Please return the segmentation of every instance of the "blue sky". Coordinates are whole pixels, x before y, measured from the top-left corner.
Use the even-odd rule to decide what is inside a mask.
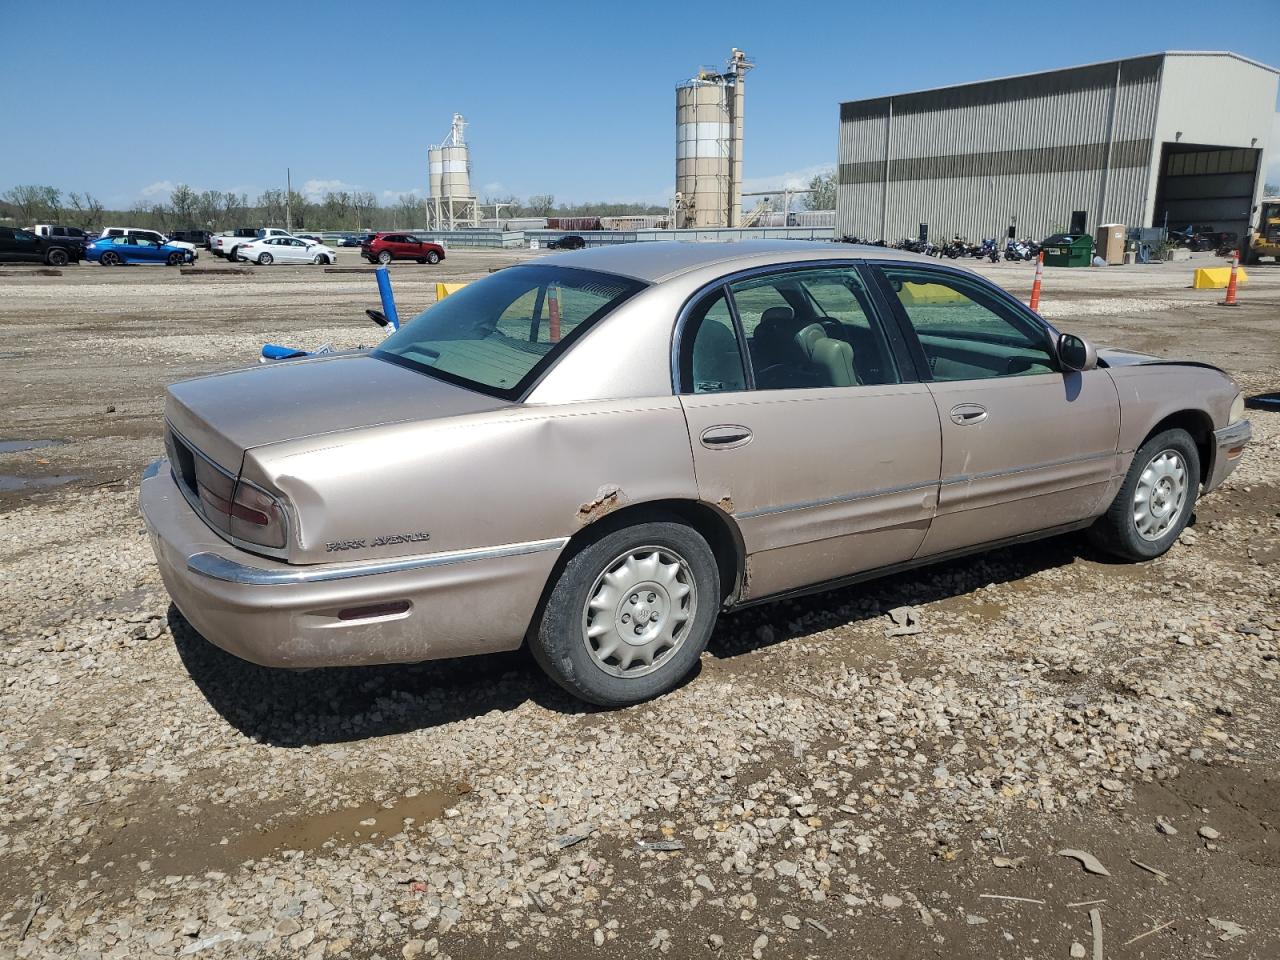
[[[91,192],[112,207],[166,195],[169,184],[249,192],[282,185],[289,166],[295,187],[369,189],[385,200],[404,191],[426,192],[426,148],[444,137],[454,110],[467,116],[475,189],[483,193],[553,193],[559,200],[666,200],[674,179],[674,85],[704,64],[720,64],[737,45],[758,64],[748,79],[745,172],[750,187],[769,188],[835,164],[839,101],[1170,49],[1225,49],[1280,65],[1280,4],[1275,0],[1241,0],[1219,10],[1211,3],[1012,3],[711,3],[517,2],[326,2],[57,4],[28,0],[3,0],[0,18],[6,38],[0,69],[0,190],[29,181]],[[1272,135],[1271,179],[1280,174],[1280,128]]]

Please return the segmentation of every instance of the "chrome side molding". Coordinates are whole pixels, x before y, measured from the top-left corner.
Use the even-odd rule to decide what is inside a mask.
[[[196,553],[188,558],[187,567],[191,572],[213,579],[234,583],[253,585],[273,585],[323,582],[406,571],[471,561],[495,559],[533,554],[563,548],[569,538],[557,538],[544,540],[347,564],[323,564],[282,569],[266,569],[243,564],[209,552]]]

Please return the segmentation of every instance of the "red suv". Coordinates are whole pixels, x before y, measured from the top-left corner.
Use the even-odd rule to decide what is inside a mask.
[[[440,245],[432,242],[421,240],[409,234],[399,233],[377,233],[364,239],[361,245],[361,256],[371,263],[377,262],[385,264],[395,260],[413,260],[419,263],[436,264],[445,258],[445,249]]]

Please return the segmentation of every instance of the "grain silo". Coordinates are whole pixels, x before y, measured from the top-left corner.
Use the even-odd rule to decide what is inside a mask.
[[[753,66],[741,51],[734,47],[726,71],[720,72],[704,68],[693,78],[676,87],[676,226],[681,228],[738,226],[741,221],[741,205],[745,74]]]
[[[429,228],[439,230],[451,230],[463,226],[475,226],[477,222],[477,200],[471,190],[469,150],[465,142],[464,131],[466,123],[462,115],[454,113],[450,133],[442,143],[428,148],[430,197],[427,201]]]

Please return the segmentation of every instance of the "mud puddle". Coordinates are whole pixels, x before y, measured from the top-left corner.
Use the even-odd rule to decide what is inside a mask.
[[[32,439],[30,440],[0,440],[0,454],[20,452],[29,450],[40,449],[56,445],[59,441],[47,439]]]
[[[84,478],[79,475],[61,475],[32,477],[10,474],[0,474],[0,493],[49,488],[69,484]]]
[[[459,793],[425,789],[422,793],[321,813],[258,811],[256,823],[242,812],[216,806],[201,809],[183,804],[167,816],[165,802],[157,797],[131,800],[115,810],[96,810],[93,826],[74,861],[57,858],[42,864],[47,875],[68,880],[85,879],[98,886],[112,888],[123,878],[136,877],[140,869],[160,875],[197,876],[211,870],[233,871],[246,861],[269,858],[283,851],[308,852],[382,841],[443,816],[445,810],[459,801]],[[19,899],[24,889],[21,864],[15,861],[0,864],[0,902]],[[192,818],[198,818],[199,829],[191,829]]]
[[[402,832],[405,828],[440,818],[446,809],[456,801],[456,796],[443,791],[431,790],[411,796],[400,797],[390,802],[370,802],[357,806],[324,813],[299,816],[264,831],[243,838],[233,846],[240,859],[258,859],[282,850],[309,851],[318,850],[331,845],[337,847],[386,839]]]

